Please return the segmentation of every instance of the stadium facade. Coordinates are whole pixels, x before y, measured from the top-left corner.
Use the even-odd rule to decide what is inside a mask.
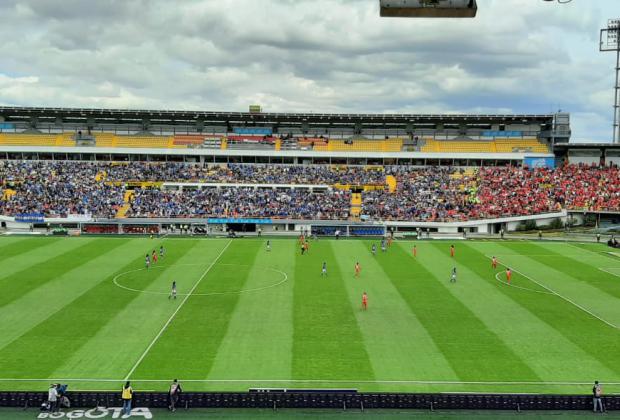
[[[519,166],[556,166],[564,162],[607,164],[620,162],[620,149],[607,145],[577,145],[569,142],[571,133],[569,114],[469,115],[380,114],[341,114],[216,112],[52,108],[0,107],[0,160],[21,161],[151,162],[198,163],[204,165],[246,164],[317,165],[373,167],[393,166],[414,167],[434,166],[463,168]],[[227,225],[264,225],[265,231],[287,232],[327,226],[329,231],[381,233],[388,229],[409,232],[421,229],[447,233],[466,232],[495,233],[502,229],[511,230],[529,218],[544,224],[558,218],[566,219],[570,215],[564,208],[553,212],[486,219],[450,221],[390,220],[366,220],[358,213],[347,220],[300,220],[285,217],[258,222],[252,218],[192,218],[181,222],[215,231],[223,231]],[[158,230],[180,223],[179,219],[126,217],[121,214],[110,220],[81,213],[62,217],[36,218],[38,222],[80,226],[95,223],[118,226],[118,231],[123,233],[123,225],[156,226]],[[159,182],[157,187],[167,190],[218,188],[231,184],[196,182]],[[260,188],[313,190],[332,189],[332,185],[295,185],[284,182],[272,182]],[[3,223],[10,227],[20,226],[14,215],[3,215]],[[365,185],[347,185],[353,193],[363,192]],[[129,189],[145,187],[140,183],[127,183]],[[237,183],[236,187],[248,187],[247,183]],[[371,226],[370,230],[358,229]]]

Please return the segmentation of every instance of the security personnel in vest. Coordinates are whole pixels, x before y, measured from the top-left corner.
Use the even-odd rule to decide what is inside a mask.
[[[130,381],[127,381],[125,385],[122,389],[122,393],[121,397],[123,402],[123,407],[121,413],[124,415],[130,415],[131,411],[131,405],[133,394],[133,390],[130,385]]]

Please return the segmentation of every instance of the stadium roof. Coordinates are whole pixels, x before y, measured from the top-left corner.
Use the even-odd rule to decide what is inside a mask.
[[[160,110],[107,109],[75,108],[18,107],[0,107],[0,116],[6,122],[29,120],[33,118],[46,119],[90,119],[121,123],[125,122],[134,123],[138,120],[148,120],[167,121],[173,124],[177,121],[185,123],[189,121],[197,121],[229,123],[316,123],[372,123],[376,124],[387,123],[405,124],[410,123],[426,124],[449,123],[461,123],[500,124],[508,122],[533,123],[546,124],[552,122],[554,115],[550,114],[330,114],[308,113],[267,113]]]

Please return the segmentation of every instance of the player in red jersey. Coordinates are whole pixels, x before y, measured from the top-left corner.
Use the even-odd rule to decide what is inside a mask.
[[[455,246],[453,245],[451,245],[450,250],[450,255],[453,259],[455,255]]]
[[[154,264],[158,263],[157,262],[157,254],[155,250],[153,250],[152,253],[152,258],[151,258]]]
[[[414,259],[416,256],[417,258],[417,250],[416,245],[414,245],[412,251]]]
[[[363,292],[362,299],[362,309],[365,310],[367,309],[368,299],[367,293],[365,292]]]
[[[389,236],[387,242],[388,249],[390,247],[391,247],[393,239],[392,236]]]
[[[497,259],[494,255],[492,258],[492,268],[495,269],[497,268]]]
[[[359,262],[356,262],[355,267],[355,277],[359,277],[361,269]]]
[[[507,267],[506,272],[506,280],[508,284],[511,284],[511,279],[512,273],[509,267],[508,269]]]

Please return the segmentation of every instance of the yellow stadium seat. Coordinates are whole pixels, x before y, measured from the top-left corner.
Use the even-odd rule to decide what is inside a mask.
[[[136,136],[132,135],[124,136],[117,135],[115,139],[116,141],[115,147],[140,148],[170,148],[173,144],[173,136],[142,136],[140,135]]]
[[[115,134],[111,133],[105,133],[101,132],[103,133],[97,133],[95,134],[96,144],[97,147],[114,147]]]
[[[506,138],[507,139],[485,140],[444,140],[426,139],[424,144],[421,148],[421,152],[434,153],[508,153],[524,151],[539,153],[549,153],[548,147],[534,138],[529,139],[527,138],[522,139]]]
[[[2,133],[0,136],[0,144],[5,145],[28,146],[55,146],[58,134],[34,134],[12,133],[10,134],[6,133]]]
[[[57,136],[56,141],[56,146],[65,147],[70,147],[75,146],[75,133],[73,132],[66,132]]]
[[[403,140],[399,138],[392,139],[380,140],[358,139],[352,140],[351,144],[345,143],[345,140],[330,140],[326,143],[315,144],[313,150],[318,151],[348,151],[371,152],[399,152],[402,150]]]

